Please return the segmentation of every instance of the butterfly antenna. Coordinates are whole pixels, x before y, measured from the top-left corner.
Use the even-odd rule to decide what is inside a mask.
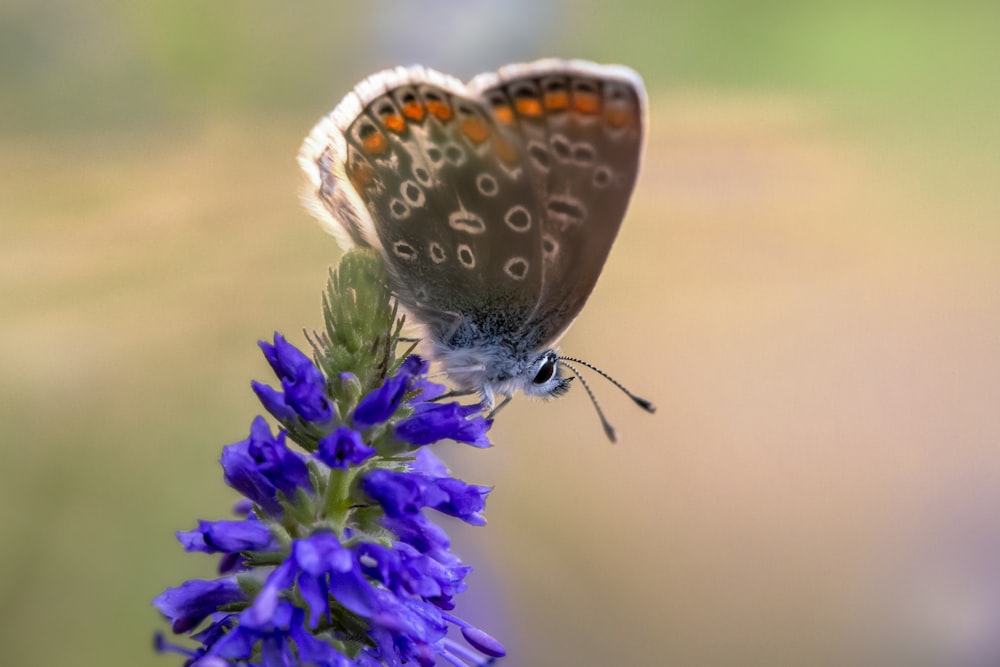
[[[592,370],[600,375],[610,382],[627,396],[640,407],[650,413],[655,413],[656,409],[655,405],[649,401],[634,394],[612,377],[597,367],[580,359],[559,356],[559,359],[569,361],[580,364]]]
[[[565,362],[565,358],[560,357],[560,362],[574,374],[579,379],[590,399],[601,421],[604,430],[607,436],[612,443],[617,441],[615,430],[605,416],[594,394],[585,380],[578,370],[569,364]]]

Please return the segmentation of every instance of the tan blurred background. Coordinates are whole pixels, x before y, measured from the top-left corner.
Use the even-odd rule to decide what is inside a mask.
[[[549,405],[520,400],[501,414],[489,452],[449,448],[450,462],[471,481],[494,485],[485,529],[454,528],[461,553],[477,570],[459,610],[507,643],[510,665],[646,666],[869,665],[988,667],[1000,664],[1000,195],[999,3],[689,0],[604,3],[568,0],[276,3],[257,1],[7,0],[0,8],[0,577],[0,665],[176,665],[176,658],[152,655],[150,635],[163,626],[148,601],[167,586],[211,573],[212,560],[184,554],[171,535],[202,518],[224,518],[235,496],[223,486],[217,461],[221,446],[243,438],[258,408],[247,383],[271,377],[254,344],[277,328],[302,343],[301,329],[320,325],[320,290],[337,248],[299,206],[295,153],[304,134],[359,78],[388,65],[421,62],[466,77],[502,64],[555,54],[627,64],[644,74],[651,94],[650,141],[633,205],[600,284],[562,349],[600,365],[660,407],[651,418],[595,377],[594,385],[622,440],[611,446],[580,389]]]

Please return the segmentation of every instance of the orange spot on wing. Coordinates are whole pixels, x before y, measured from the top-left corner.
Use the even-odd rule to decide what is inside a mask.
[[[573,95],[573,105],[576,110],[582,113],[588,114],[592,114],[597,112],[599,108],[599,102],[597,94],[580,91],[575,91]]]
[[[520,115],[530,117],[537,117],[542,115],[542,106],[538,99],[532,98],[519,98],[515,100],[515,108]]]
[[[569,98],[568,93],[564,90],[558,90],[556,91],[547,92],[544,97],[544,103],[546,108],[550,110],[565,110],[569,105]]]
[[[406,129],[406,122],[402,116],[393,113],[382,119],[382,124],[397,134]]]
[[[628,109],[622,108],[606,108],[604,114],[605,121],[611,126],[615,128],[621,128],[631,124],[631,115]]]
[[[446,121],[450,119],[452,114],[450,106],[444,102],[432,101],[427,101],[427,107],[429,111],[441,121]]]
[[[403,114],[405,117],[418,122],[422,121],[425,115],[425,108],[419,102],[409,102],[404,105],[402,109]]]
[[[510,106],[504,105],[494,106],[493,113],[496,118],[501,124],[508,125],[512,124],[514,120],[513,112]]]
[[[473,117],[462,120],[462,133],[474,143],[481,143],[487,139],[491,133],[490,128],[483,121],[478,118]]]
[[[363,162],[358,162],[349,171],[349,179],[357,192],[362,192],[371,185],[374,179],[374,168],[370,165]]]
[[[396,114],[389,114],[383,118],[383,124],[389,129],[397,134],[403,132],[406,127],[406,122],[402,117]]]
[[[519,158],[518,152],[511,142],[510,142],[498,134],[493,136],[493,148],[502,161],[508,164],[513,164],[517,162]]]
[[[377,132],[373,132],[363,139],[362,142],[363,147],[366,152],[374,154],[383,154],[388,148],[388,142],[384,134]]]

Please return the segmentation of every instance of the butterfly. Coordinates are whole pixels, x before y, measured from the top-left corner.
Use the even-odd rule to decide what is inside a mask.
[[[555,397],[567,392],[571,378],[562,373],[564,367],[581,379],[612,441],[614,434],[582,376],[568,362],[581,363],[599,372],[651,413],[655,408],[585,361],[561,356],[553,348],[578,315],[595,285],[621,225],[637,176],[644,139],[646,96],[641,77],[628,67],[573,60],[547,59],[528,64],[509,65],[475,77],[468,84],[425,67],[400,67],[379,72],[363,80],[308,135],[298,156],[308,180],[305,204],[344,247],[367,246],[381,255],[397,302],[425,329],[434,356],[459,391],[480,394],[484,411],[500,409],[517,390],[532,396]]]

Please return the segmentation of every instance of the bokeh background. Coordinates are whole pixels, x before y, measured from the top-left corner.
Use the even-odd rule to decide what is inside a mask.
[[[507,643],[510,665],[648,666],[853,665],[988,667],[1000,664],[1000,74],[1000,4],[993,2],[710,0],[606,2],[567,0],[358,2],[4,0],[0,13],[0,665],[174,665],[178,660],[152,654],[151,633],[164,627],[148,601],[167,586],[211,573],[212,560],[182,553],[172,534],[202,518],[224,518],[235,495],[223,486],[217,461],[221,446],[243,438],[258,408],[247,383],[271,377],[254,343],[278,328],[296,341],[321,322],[320,291],[338,249],[298,205],[301,179],[293,160],[303,135],[363,76],[390,65],[419,62],[465,77],[503,64],[554,55],[627,63],[644,74],[651,94],[649,142],[633,205],[600,283],[562,349],[600,365],[660,406],[655,417],[640,412],[606,383],[593,383],[622,440],[610,446],[582,391],[547,404],[518,400],[500,415],[489,451],[447,450],[448,459],[468,480],[495,485],[485,529],[455,529],[461,554],[477,568],[460,610]]]

